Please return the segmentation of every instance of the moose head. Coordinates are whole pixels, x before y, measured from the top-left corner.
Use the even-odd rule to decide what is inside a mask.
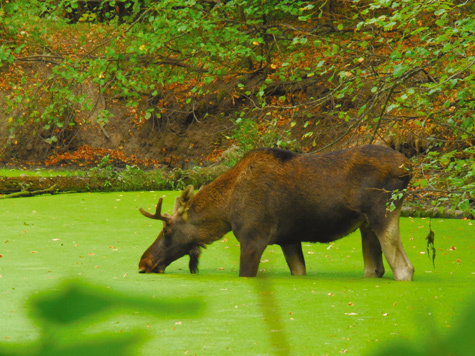
[[[189,214],[190,208],[193,202],[194,194],[193,186],[189,185],[176,200],[173,214],[161,213],[163,197],[158,200],[156,211],[153,215],[141,208],[140,212],[147,218],[163,221],[163,228],[155,241],[144,253],[141,258],[139,265],[139,273],[164,273],[166,267],[174,261],[188,254],[190,257],[189,267],[192,274],[198,272],[198,259],[201,253],[201,245],[193,239],[193,225],[189,223]]]

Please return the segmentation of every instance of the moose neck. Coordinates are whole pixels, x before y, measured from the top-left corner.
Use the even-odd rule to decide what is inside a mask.
[[[221,238],[228,232],[231,231],[231,225],[229,215],[228,203],[230,198],[230,191],[227,179],[220,177],[208,185],[201,188],[195,195],[192,208],[190,210],[190,222],[198,227],[199,231],[199,239],[201,243],[208,244]]]

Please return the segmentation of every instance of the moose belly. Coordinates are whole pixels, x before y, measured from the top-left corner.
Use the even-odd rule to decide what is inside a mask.
[[[348,219],[325,219],[327,220],[315,219],[295,222],[291,227],[284,227],[278,228],[271,243],[284,244],[299,242],[319,242],[326,243],[334,241],[346,236],[360,227],[364,220],[362,217],[356,217]]]

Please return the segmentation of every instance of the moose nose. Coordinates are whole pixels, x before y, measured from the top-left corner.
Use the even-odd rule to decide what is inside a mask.
[[[152,269],[152,261],[147,256],[146,258],[142,257],[139,264],[139,273],[147,273],[151,271]]]

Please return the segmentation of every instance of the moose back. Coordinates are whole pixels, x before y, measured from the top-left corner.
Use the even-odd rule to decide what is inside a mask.
[[[365,277],[380,277],[384,275],[383,252],[396,280],[412,280],[414,269],[403,248],[400,237],[399,222],[402,198],[394,201],[395,209],[389,211],[388,204],[392,198],[392,193],[406,189],[411,177],[410,163],[403,155],[391,149],[380,146],[368,145],[317,155],[299,154],[277,149],[259,149],[248,152],[234,167],[194,194],[193,186],[188,186],[176,200],[173,215],[161,212],[162,197],[158,202],[155,214],[139,209],[144,216],[163,221],[163,228],[154,242],[143,254],[139,264],[139,272],[144,273],[150,272],[163,273],[169,264],[185,255],[190,255],[189,269],[191,273],[197,272],[198,262],[202,247],[219,239],[232,230],[240,244],[240,276],[256,277],[261,257],[267,245],[276,244],[281,246],[292,275],[305,275],[306,271],[301,242],[331,242],[343,237],[359,228],[361,232]]]

